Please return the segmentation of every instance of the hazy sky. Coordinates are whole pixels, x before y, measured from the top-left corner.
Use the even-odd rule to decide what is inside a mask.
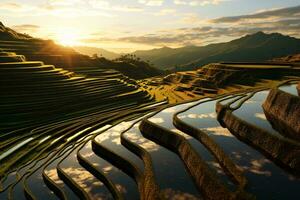
[[[1,21],[6,25],[18,31],[44,38],[49,38],[64,44],[94,46],[116,51],[130,51],[136,49],[147,49],[165,46],[178,47],[186,45],[202,45],[228,40],[261,30],[268,32],[279,32],[298,37],[300,36],[300,5],[299,0],[12,0],[0,0]]]

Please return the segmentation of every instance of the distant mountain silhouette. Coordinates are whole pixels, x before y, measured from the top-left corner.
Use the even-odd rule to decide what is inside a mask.
[[[87,55],[92,56],[96,54],[100,57],[104,57],[108,59],[115,59],[121,56],[120,55],[120,54],[115,53],[104,49],[95,47],[79,46],[77,46],[71,47],[80,53]]]
[[[157,67],[161,69],[170,69],[176,67],[178,71],[194,69],[212,62],[230,61],[235,62],[257,62],[271,60],[277,57],[281,57],[293,54],[300,53],[300,39],[295,38],[277,33],[268,34],[261,32],[254,33],[256,34],[247,35],[241,38],[225,43],[212,44],[210,45],[200,47],[194,46],[188,46],[180,48],[175,48],[175,49],[166,47],[147,51],[136,51],[134,54],[145,60],[150,60]]]

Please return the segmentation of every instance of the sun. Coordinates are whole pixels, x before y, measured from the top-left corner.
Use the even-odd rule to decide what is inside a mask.
[[[63,30],[58,32],[56,38],[57,38],[57,42],[65,46],[74,46],[79,44],[79,34],[73,31],[69,30]]]

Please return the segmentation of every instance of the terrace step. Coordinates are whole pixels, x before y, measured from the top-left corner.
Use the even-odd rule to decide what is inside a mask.
[[[4,63],[0,63],[0,68],[5,68],[12,67],[16,68],[17,67],[34,67],[43,66],[44,64],[43,62],[37,61],[32,61],[28,62],[14,62]]]
[[[0,63],[13,62],[20,62],[25,61],[25,57],[21,55],[16,55],[12,56],[6,55],[0,55]]]

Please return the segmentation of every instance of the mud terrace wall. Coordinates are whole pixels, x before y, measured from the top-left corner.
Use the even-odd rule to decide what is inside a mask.
[[[298,97],[282,91],[278,89],[272,89],[263,105],[266,117],[271,122],[273,127],[277,129],[279,132],[288,137],[295,139],[300,140],[300,98]]]
[[[218,115],[218,119],[224,127],[230,130],[231,133],[241,140],[249,144],[255,148],[266,154],[269,158],[278,163],[284,167],[296,173],[300,173],[300,147],[299,143],[296,143],[289,140],[283,139],[269,133],[268,132],[240,119],[233,114],[231,109],[218,103],[216,108]]]
[[[193,127],[178,118],[178,115],[174,115],[173,122],[175,126],[175,127],[184,132],[189,134],[194,137],[200,142],[208,148],[220,163],[221,164],[223,168],[225,168],[227,173],[238,183],[240,188],[242,189],[246,186],[247,182],[246,178],[244,177],[243,173],[225,153],[219,145],[210,137],[205,133],[200,130]]]

